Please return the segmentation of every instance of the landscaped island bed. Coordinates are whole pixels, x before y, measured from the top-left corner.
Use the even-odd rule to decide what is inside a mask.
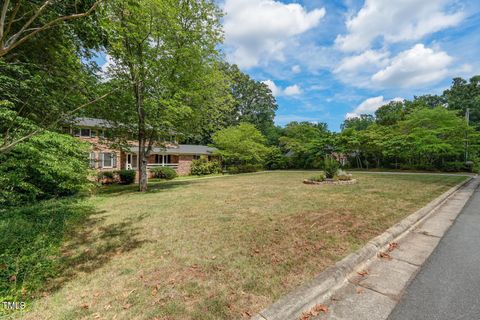
[[[24,316],[30,319],[192,319],[235,319],[248,318],[297,286],[312,278],[326,268],[447,190],[466,179],[460,176],[354,174],[359,184],[344,186],[325,186],[315,187],[301,183],[312,174],[305,172],[272,172],[198,180],[162,182],[152,184],[149,193],[141,194],[128,187],[112,189],[88,200],[97,210],[62,250],[66,257],[84,257],[72,264],[71,277],[61,288],[36,301]]]

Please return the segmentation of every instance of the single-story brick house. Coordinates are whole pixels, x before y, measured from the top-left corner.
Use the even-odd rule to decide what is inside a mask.
[[[138,170],[138,143],[133,141],[129,142],[130,147],[126,150],[113,149],[107,138],[107,132],[112,126],[109,122],[101,119],[89,118],[82,117],[74,119],[68,126],[64,126],[63,131],[91,144],[92,146],[90,154],[90,166],[99,171],[111,171],[123,169],[127,169]],[[192,145],[178,144],[174,135],[169,143],[167,143],[165,148],[153,148],[148,160],[147,170],[157,167],[170,167],[176,170],[179,175],[186,175],[190,174],[190,168],[193,160],[198,159],[203,156],[209,159],[216,158],[213,153],[216,149],[211,147],[200,145]]]

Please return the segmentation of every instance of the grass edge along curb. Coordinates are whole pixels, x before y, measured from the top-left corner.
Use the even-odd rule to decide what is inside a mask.
[[[273,320],[298,319],[304,311],[308,311],[317,304],[323,302],[331,297],[333,293],[343,286],[348,281],[348,277],[360,267],[376,256],[378,252],[395,239],[408,232],[421,222],[429,217],[439,207],[454,194],[469,183],[475,179],[475,177],[469,177],[464,181],[453,187],[423,207],[386,230],[385,232],[371,240],[364,246],[360,249],[348,255],[334,265],[321,272],[318,276],[283,296],[278,300],[250,319],[255,320]]]

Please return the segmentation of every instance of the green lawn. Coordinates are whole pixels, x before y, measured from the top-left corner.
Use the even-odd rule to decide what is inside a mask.
[[[86,221],[78,225],[61,249],[61,268],[56,278],[49,281],[41,297],[29,306],[29,311],[19,317],[30,319],[235,319],[248,318],[287,292],[315,276],[327,267],[361,246],[369,240],[465,178],[457,176],[356,174],[360,184],[348,186],[321,186],[303,185],[302,180],[313,174],[302,172],[273,172],[198,180],[159,182],[152,183],[149,193],[141,194],[134,192],[135,187],[110,187],[88,200],[85,206],[92,209]]]

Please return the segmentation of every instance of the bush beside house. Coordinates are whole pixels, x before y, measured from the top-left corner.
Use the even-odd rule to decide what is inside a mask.
[[[151,169],[151,173],[152,172],[154,177],[157,178],[162,179],[171,180],[177,177],[177,172],[173,169],[169,167],[159,167]]]
[[[205,157],[201,157],[200,159],[194,160],[192,161],[191,170],[191,175],[199,175],[197,176],[222,173],[222,169],[219,161],[210,161]]]

